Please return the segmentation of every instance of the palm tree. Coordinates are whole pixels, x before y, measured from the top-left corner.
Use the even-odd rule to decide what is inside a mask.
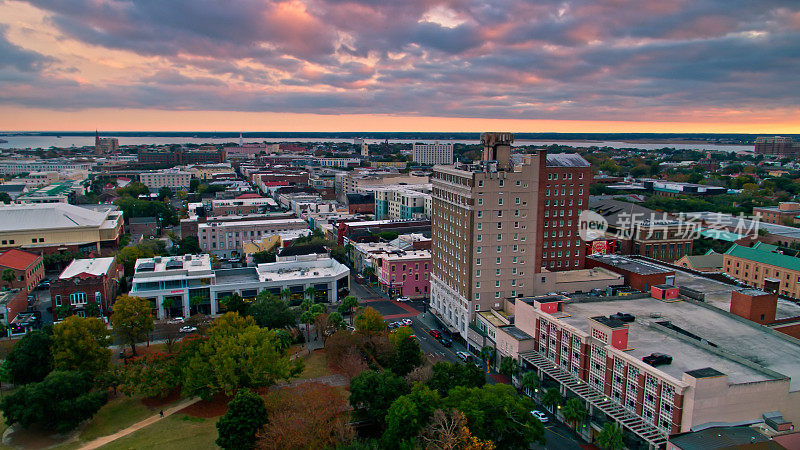
[[[168,318],[171,317],[171,308],[175,306],[175,302],[174,298],[170,297],[166,297],[162,302],[162,306]]]
[[[198,307],[204,303],[206,302],[206,298],[202,295],[195,295],[190,298],[189,303],[190,305],[190,309],[196,312],[198,312]],[[190,315],[194,315],[191,312]]]
[[[480,352],[480,357],[485,363],[487,367],[487,374],[489,371],[489,360],[494,360],[495,349],[492,347],[487,345],[482,348]]]
[[[562,411],[565,419],[577,430],[578,425],[588,414],[588,412],[582,401],[576,398],[571,398],[566,403]]]
[[[521,387],[528,395],[532,397],[534,392],[537,390],[540,385],[540,380],[538,374],[533,370],[524,373],[520,382]]]
[[[620,426],[614,422],[606,422],[603,426],[597,438],[597,445],[604,450],[622,450],[624,447],[623,436],[623,432]]]
[[[290,289],[286,288],[280,291],[280,296],[285,300],[288,302],[290,301],[292,292],[291,291]]]
[[[6,283],[8,288],[10,289],[11,288],[11,284],[16,280],[16,274],[14,270],[9,268],[6,268],[6,269],[2,271],[2,280]]]
[[[305,289],[305,294],[307,298],[311,299],[312,303],[313,302],[317,299],[315,299],[315,295],[317,291],[313,286],[309,286],[309,287]]]
[[[359,307],[358,299],[355,296],[349,295],[342,300],[341,304],[337,307],[337,311],[341,314],[348,313],[350,316],[352,326],[353,322],[353,309]]]
[[[557,388],[549,388],[544,394],[542,400],[542,404],[546,407],[552,412],[555,413],[556,408],[562,404],[563,398],[560,392]]]

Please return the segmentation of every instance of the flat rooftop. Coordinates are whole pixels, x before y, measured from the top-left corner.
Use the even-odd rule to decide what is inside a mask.
[[[581,269],[556,272],[556,283],[568,283],[592,281],[610,281],[622,279],[622,275],[616,273],[601,267],[598,267],[590,269]]]
[[[246,267],[244,268],[222,269],[215,270],[216,284],[219,285],[231,285],[235,284],[259,282],[259,277],[256,268],[250,267]]]
[[[198,224],[198,228],[212,228],[229,227],[252,226],[269,226],[278,224],[295,225],[302,225],[307,226],[307,223],[303,219],[295,218],[285,218],[281,219],[250,220],[236,221],[209,221],[205,223]]]
[[[347,267],[331,258],[308,261],[294,261],[259,264],[256,268],[260,281],[285,281],[310,279],[339,276],[350,272]]]
[[[741,383],[774,379],[769,374],[710,351],[698,340],[696,345],[673,336],[658,322],[669,322],[673,326],[716,345],[720,349],[768,369],[793,378],[789,387],[793,391],[800,389],[800,346],[769,332],[760,326],[747,324],[713,310],[682,301],[666,303],[651,298],[593,302],[575,302],[565,303],[563,309],[565,317],[559,319],[588,333],[588,317],[607,316],[620,312],[636,315],[636,321],[629,324],[628,354],[639,360],[643,357],[655,352],[666,353],[673,357],[672,364],[657,367],[663,372],[679,380],[685,372],[706,368],[711,368],[728,375],[730,383]]]
[[[623,257],[615,255],[606,255],[598,254],[587,256],[587,259],[591,259],[600,262],[604,263],[617,268],[642,275],[647,275],[674,272],[674,270],[670,269],[647,262]]]

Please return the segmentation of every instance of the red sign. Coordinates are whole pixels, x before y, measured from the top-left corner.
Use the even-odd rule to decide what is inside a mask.
[[[169,292],[172,294],[176,294],[185,292],[182,290],[174,290]]]

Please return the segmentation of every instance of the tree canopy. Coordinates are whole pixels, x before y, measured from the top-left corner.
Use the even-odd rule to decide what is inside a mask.
[[[350,385],[350,403],[360,417],[372,420],[382,425],[384,422],[389,408],[396,399],[408,392],[408,387],[402,378],[388,371],[365,371],[352,379]]]
[[[149,301],[143,298],[126,295],[121,295],[117,299],[113,306],[113,313],[111,318],[114,334],[124,342],[130,345],[133,354],[136,355],[136,343],[145,339],[154,328],[154,322]]]
[[[53,366],[52,353],[52,340],[51,336],[40,330],[29,331],[20,341],[18,341],[14,346],[6,359],[5,366],[10,372],[10,381],[15,384],[23,384],[42,381],[52,370]]]
[[[95,375],[109,369],[111,350],[107,348],[111,343],[108,330],[102,320],[95,318],[84,318],[76,316],[71,316],[53,327],[53,349],[54,369],[61,370],[85,372]]]
[[[218,432],[218,437],[215,442],[219,446],[224,449],[246,449],[254,447],[258,431],[266,424],[268,419],[266,407],[262,398],[248,389],[240,389],[228,405],[228,410],[219,420],[216,425]]]

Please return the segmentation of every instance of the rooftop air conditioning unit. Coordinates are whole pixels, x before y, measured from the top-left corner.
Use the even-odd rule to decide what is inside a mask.
[[[153,257],[155,258],[153,259],[155,263],[160,263],[161,261],[161,257],[159,256],[155,256],[157,257]]]

